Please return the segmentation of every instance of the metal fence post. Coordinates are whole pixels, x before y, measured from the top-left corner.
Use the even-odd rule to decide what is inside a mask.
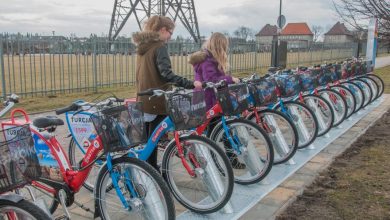
[[[0,38],[0,67],[2,83],[2,95],[5,100],[6,96],[6,91],[5,74],[4,62],[3,47],[3,41],[1,36]]]
[[[97,78],[97,53],[96,55],[97,51],[96,49],[97,43],[95,39],[93,42],[93,55],[92,59],[93,67],[93,86],[94,92],[97,92],[98,90],[97,85],[98,87]]]

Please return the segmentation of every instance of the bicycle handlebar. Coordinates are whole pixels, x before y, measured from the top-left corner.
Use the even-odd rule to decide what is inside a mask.
[[[98,107],[111,105],[113,101],[114,102],[124,102],[124,99],[113,97],[109,98],[106,99],[106,100],[96,103],[91,103],[80,100],[75,102],[68,106],[63,108],[57,109],[55,111],[56,114],[58,115],[71,111],[83,111],[78,109],[80,109],[80,107],[87,106],[92,107],[96,106]],[[74,113],[77,114],[78,112]]]
[[[56,115],[59,115],[65,113],[69,111],[75,111],[79,109],[79,106],[75,103],[70,104],[72,105],[63,108],[57,109],[55,111]]]

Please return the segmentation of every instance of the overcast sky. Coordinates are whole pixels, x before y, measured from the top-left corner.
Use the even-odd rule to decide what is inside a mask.
[[[24,33],[28,32],[48,35],[55,31],[55,35],[60,35],[69,36],[72,32],[79,36],[88,36],[91,32],[99,35],[108,34],[114,0],[4,0],[0,0],[0,32],[19,32]],[[276,24],[277,17],[279,12],[279,0],[195,0],[195,4],[201,35],[208,36],[211,31],[232,32],[238,27],[243,25],[249,27],[257,32],[266,24]],[[313,25],[320,25],[327,30],[336,23],[339,19],[334,10],[332,0],[283,0],[282,13],[287,17],[287,22],[307,22],[310,28]],[[139,29],[135,24],[135,17],[131,16],[127,24],[120,34],[128,36]],[[178,27],[174,34],[188,35],[177,21]]]

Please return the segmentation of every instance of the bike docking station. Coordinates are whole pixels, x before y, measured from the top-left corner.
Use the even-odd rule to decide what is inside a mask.
[[[328,146],[339,137],[349,130],[354,125],[369,113],[376,108],[384,101],[384,97],[382,96],[357,112],[338,126],[331,129],[327,134],[317,138],[312,144],[304,149],[298,150],[294,156],[286,164],[273,165],[271,171],[264,180],[259,183],[250,185],[243,185],[235,184],[232,197],[225,207],[216,213],[208,214],[199,214],[188,211],[178,213],[177,220],[219,219],[238,219],[242,216],[264,198],[268,194],[276,188],[313,158],[315,156]]]

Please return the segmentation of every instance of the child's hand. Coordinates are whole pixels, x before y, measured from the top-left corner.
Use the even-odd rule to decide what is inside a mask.
[[[235,77],[232,77],[233,82],[235,83],[239,83],[240,81],[240,79]]]
[[[194,81],[193,86],[194,84],[195,89],[201,89],[202,87],[202,82],[198,81]]]

